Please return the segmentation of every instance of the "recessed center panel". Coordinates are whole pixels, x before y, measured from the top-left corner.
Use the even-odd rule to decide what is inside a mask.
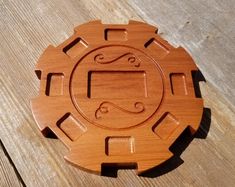
[[[110,99],[119,98],[140,98],[147,97],[146,82],[146,76],[144,71],[90,71],[88,74],[88,92],[87,94],[89,98],[112,98]]]
[[[156,111],[161,103],[163,95],[163,84],[162,77],[156,62],[144,53],[131,47],[110,45],[98,48],[86,54],[75,66],[70,80],[70,93],[73,104],[84,119],[97,126],[112,129],[116,129],[133,128],[138,125],[142,124],[152,116]]]

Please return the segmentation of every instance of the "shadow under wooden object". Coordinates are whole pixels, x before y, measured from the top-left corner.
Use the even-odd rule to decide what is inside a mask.
[[[180,156],[193,140],[195,138],[205,139],[206,138],[210,128],[211,120],[211,110],[208,108],[203,107],[203,113],[201,121],[199,128],[195,134],[191,135],[189,128],[186,128],[183,132],[178,138],[172,145],[169,149],[173,153],[173,157],[161,164],[147,171],[140,176],[144,177],[154,178],[165,174],[175,169],[185,162],[180,158]],[[135,169],[138,167],[134,164],[128,165],[111,165],[106,164],[102,165],[102,175],[105,176],[113,177],[117,177],[117,173],[119,169]],[[195,92],[196,97],[202,98],[199,83],[201,81],[207,82],[206,81],[203,75],[200,70],[196,71],[193,71],[192,74]]]

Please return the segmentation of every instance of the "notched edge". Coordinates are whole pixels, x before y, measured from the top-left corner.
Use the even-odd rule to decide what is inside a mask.
[[[41,80],[42,71],[40,70],[35,70],[35,73],[38,79]]]
[[[43,135],[44,136],[48,138],[57,139],[59,138],[57,136],[49,127],[45,127],[45,128],[41,130],[41,132]]]
[[[202,98],[202,96],[200,88],[200,83],[201,81],[206,82],[205,78],[201,72],[200,70],[192,70],[191,72],[193,83],[195,95],[196,98]]]
[[[117,178],[118,174],[118,170],[123,169],[123,170],[130,169],[128,170],[132,169],[136,169],[135,170],[139,167],[137,167],[137,163],[135,162],[130,162],[128,163],[102,163],[101,166],[101,176],[104,176]]]

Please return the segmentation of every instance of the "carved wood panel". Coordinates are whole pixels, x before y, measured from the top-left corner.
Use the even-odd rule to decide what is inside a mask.
[[[31,100],[31,104],[34,117],[42,133],[46,136],[51,130],[71,151],[64,158],[74,165],[91,172],[100,173],[102,164],[135,165],[139,174],[169,159],[172,155],[169,148],[188,125],[193,134],[199,127],[203,109],[202,99],[195,96],[192,74],[197,68],[192,59],[182,47],[175,48],[159,36],[155,27],[140,22],[130,21],[128,25],[104,25],[99,20],[81,25],[75,28],[74,35],[57,47],[49,46],[42,55],[36,67],[36,72],[40,81],[40,89],[39,96]]]

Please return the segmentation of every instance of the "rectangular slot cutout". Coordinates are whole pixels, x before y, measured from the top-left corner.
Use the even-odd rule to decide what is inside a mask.
[[[144,46],[151,51],[156,54],[157,54],[156,57],[160,59],[164,57],[169,53],[169,49],[159,41],[158,41],[154,38],[151,39],[147,42],[146,43]]]
[[[163,139],[167,139],[174,131],[178,126],[179,124],[178,120],[171,114],[169,113],[165,113],[158,123],[157,124],[153,126],[153,132]]]
[[[105,140],[105,151],[106,155],[111,156],[129,155],[134,153],[135,149],[134,138],[132,137],[125,137],[119,136],[121,137],[107,137]]]
[[[105,29],[105,40],[110,41],[123,41],[127,40],[127,31],[124,29]]]
[[[86,128],[82,125],[69,113],[67,113],[57,122],[57,126],[65,133],[70,140],[74,141],[82,135],[82,134],[86,132]]]
[[[111,99],[118,98],[140,98],[147,97],[146,80],[146,75],[144,71],[92,71],[88,73],[88,89],[87,96],[90,98],[113,98]]]
[[[182,73],[173,73],[171,74],[170,75],[171,86],[172,94],[175,95],[188,95],[186,81],[185,75]]]
[[[49,73],[47,77],[46,91],[46,95],[49,96],[58,96],[63,95],[63,83],[64,75],[61,73]]]
[[[85,41],[80,38],[77,38],[74,40],[63,49],[64,54],[65,53],[72,58],[74,58],[83,52],[87,47],[88,46]]]

